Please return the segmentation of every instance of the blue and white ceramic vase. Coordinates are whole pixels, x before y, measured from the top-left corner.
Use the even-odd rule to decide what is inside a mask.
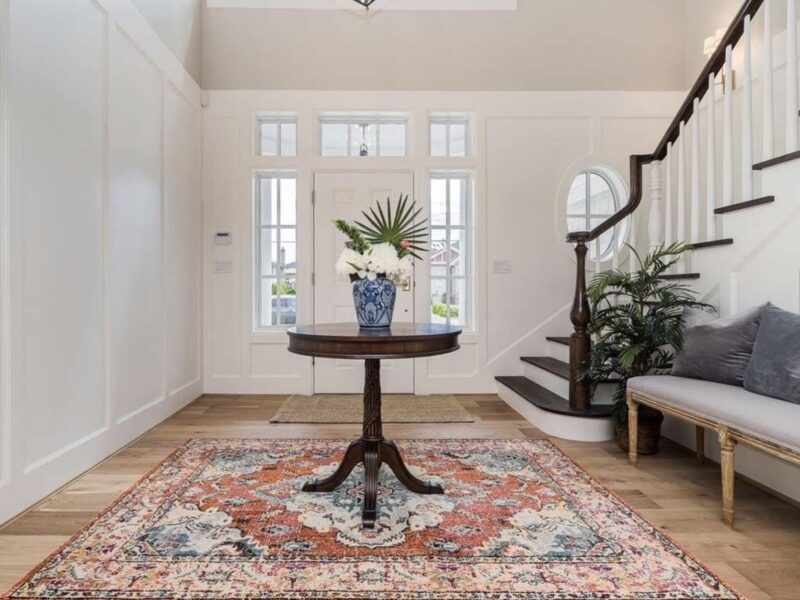
[[[353,294],[354,304],[359,326],[363,328],[386,328],[391,326],[392,319],[396,296],[396,286],[392,281],[380,276],[376,279],[371,281],[366,278],[353,283]]]

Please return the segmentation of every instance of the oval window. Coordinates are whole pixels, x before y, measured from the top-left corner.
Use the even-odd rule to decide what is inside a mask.
[[[612,216],[621,207],[625,192],[621,179],[616,173],[604,168],[592,168],[579,173],[574,179],[569,189],[567,201],[567,228],[569,232],[590,231]],[[598,260],[607,260],[612,258],[614,254],[625,242],[627,234],[627,220],[606,232],[588,245],[588,260]]]

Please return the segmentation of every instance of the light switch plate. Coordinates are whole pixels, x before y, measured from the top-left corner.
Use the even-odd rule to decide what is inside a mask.
[[[220,260],[215,260],[214,265],[214,273],[229,273],[233,272],[233,261],[230,259],[222,259]]]
[[[493,273],[498,274],[511,274],[511,260],[493,260]]]

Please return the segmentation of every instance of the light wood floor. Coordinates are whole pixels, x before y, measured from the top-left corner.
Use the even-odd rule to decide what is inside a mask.
[[[657,457],[642,457],[638,470],[630,467],[614,443],[588,444],[553,440],[558,446],[592,473],[751,600],[797,600],[800,596],[800,510],[746,483],[737,481],[735,530],[728,529],[720,522],[720,490],[718,468],[714,465],[699,466],[687,451],[667,443]],[[0,593],[5,590],[86,523],[186,439],[194,437],[315,438],[352,438],[360,432],[357,425],[273,425],[268,422],[286,396],[204,396],[149,432],[145,436],[0,529]],[[538,438],[545,437],[495,396],[459,396],[459,401],[477,418],[474,424],[385,425],[385,434],[395,438]]]

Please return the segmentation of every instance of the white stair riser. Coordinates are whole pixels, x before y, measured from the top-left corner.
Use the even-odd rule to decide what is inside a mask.
[[[544,387],[550,391],[564,398],[568,398],[569,394],[569,381],[536,366],[528,363],[523,363],[523,375],[532,381]],[[601,384],[598,387],[592,402],[598,404],[609,404],[613,403],[613,395],[616,389],[616,384]]]
[[[615,436],[613,418],[584,418],[561,415],[542,410],[532,404],[502,384],[498,384],[498,395],[512,408],[520,414],[533,425],[548,435],[567,440],[587,442],[598,442],[611,440]]]
[[[569,362],[569,346],[562,344],[550,341],[548,341],[548,356],[555,358],[564,362]]]

